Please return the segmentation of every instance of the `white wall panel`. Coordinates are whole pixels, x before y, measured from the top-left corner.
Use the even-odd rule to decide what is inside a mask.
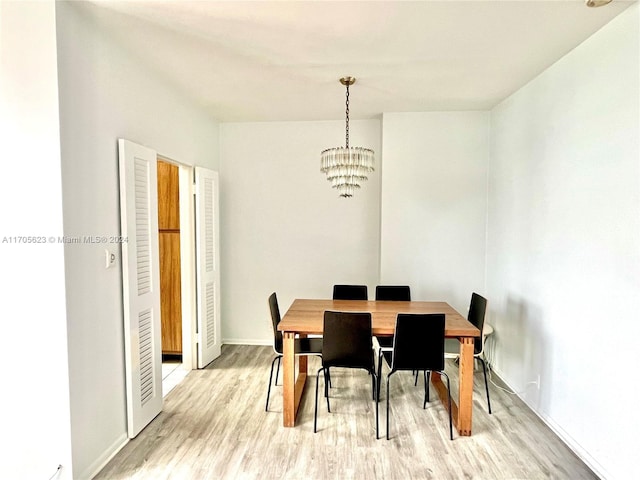
[[[483,294],[485,287],[486,187],[488,152],[488,112],[432,112],[428,113],[393,113],[383,115],[383,136],[381,212],[381,282],[389,284],[409,284],[412,289],[412,298],[418,300],[445,300],[465,315],[473,291]]]
[[[488,292],[490,300],[490,320],[495,327],[494,367],[551,426],[605,478],[628,478],[635,466],[640,414],[627,400],[636,387],[628,383],[634,376],[640,333],[640,195],[639,105],[640,101],[638,7],[637,3],[492,111],[488,231]],[[540,376],[540,390],[528,383]]]
[[[3,369],[0,408],[3,441],[0,477],[21,480],[56,478],[62,480],[73,479],[71,455],[71,432],[69,412],[69,386],[65,297],[64,245],[57,240],[62,234],[62,214],[55,22],[55,2],[0,2],[0,133],[3,156],[0,187],[0,288],[2,301]],[[56,476],[57,465],[63,466]]]
[[[60,103],[64,229],[66,235],[118,235],[120,228],[117,145],[117,138],[123,137],[152,148],[162,155],[183,163],[216,169],[218,165],[218,124],[172,86],[163,82],[155,72],[141,66],[141,60],[116,41],[113,31],[105,32],[100,17],[111,13],[84,2],[57,2],[58,54],[60,86]],[[108,245],[118,256],[116,268],[104,269],[104,244],[71,244],[65,250],[69,345],[71,409],[74,473],[77,478],[88,478],[126,440],[122,292],[119,245]]]
[[[267,300],[272,291],[277,291],[282,315],[295,298],[326,298],[331,296],[333,283],[369,284],[370,298],[377,280],[379,241],[379,167],[353,198],[340,198],[320,170],[320,151],[344,143],[344,121],[318,122],[234,123],[221,125],[221,234],[223,302],[223,338],[225,342],[272,343],[273,339]],[[357,121],[350,120],[350,139],[352,145],[374,148],[379,166],[380,150],[379,138],[380,124],[378,120]]]

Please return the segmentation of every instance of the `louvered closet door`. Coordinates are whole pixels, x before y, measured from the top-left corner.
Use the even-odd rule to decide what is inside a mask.
[[[216,172],[196,166],[195,170],[196,182],[196,270],[198,345],[198,368],[203,368],[221,354],[220,302],[219,240],[218,221],[218,176]]]
[[[120,138],[119,147],[121,234],[129,240],[122,244],[122,267],[124,314],[125,370],[127,402],[128,436],[133,439],[162,409],[162,376],[159,260],[157,192],[157,159],[155,151]]]

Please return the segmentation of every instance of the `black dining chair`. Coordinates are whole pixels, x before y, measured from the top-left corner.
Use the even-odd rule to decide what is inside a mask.
[[[375,301],[411,301],[410,286],[404,285],[377,285],[375,293]],[[382,353],[383,349],[391,349],[393,346],[393,336],[377,336],[376,339],[380,348],[378,362],[378,372],[380,376],[382,361]]]
[[[364,285],[337,284],[333,286],[333,300],[368,300],[368,287]],[[328,384],[331,388],[331,378],[329,368],[325,372],[328,379]]]
[[[488,414],[492,413],[491,408],[488,384],[487,380],[486,365],[484,358],[484,345],[486,336],[494,329],[485,322],[487,303],[487,299],[474,292],[472,295],[467,320],[480,330],[482,336],[474,339],[474,358],[480,361],[482,366],[488,407]],[[445,357],[458,359],[460,348],[459,341],[455,339],[447,339],[445,343]]]
[[[404,285],[376,285],[375,300],[378,301],[411,301],[410,286]]]
[[[277,380],[279,372],[281,360],[283,356],[283,334],[277,328],[281,318],[276,294],[275,292],[270,295],[268,301],[271,315],[274,339],[273,350],[276,355],[272,361],[265,410],[268,411],[270,392],[272,382],[274,365],[277,360],[278,363],[275,381],[272,383],[277,384]],[[322,356],[322,338],[296,338],[294,342],[295,355],[313,355]]]
[[[342,285],[338,284],[333,286],[333,300],[368,300],[368,291],[366,285]]]
[[[316,375],[315,406],[314,415],[314,434],[317,430],[318,394],[319,376],[322,371],[325,376],[325,394],[328,412],[331,412],[329,396],[326,386],[328,368],[338,368],[364,369],[372,376],[372,392],[376,413],[376,439],[379,438],[379,434],[377,386],[378,378],[375,368],[375,363],[372,339],[372,322],[370,313],[360,312],[341,312],[325,311],[324,316],[322,346],[322,366],[318,371]]]
[[[398,371],[425,371],[425,392],[423,409],[429,400],[429,383],[431,372],[436,372],[444,376],[447,380],[449,423],[450,440],[453,440],[451,405],[450,380],[444,369],[445,314],[398,314],[394,335],[394,343],[392,351],[384,351],[383,355],[391,367],[386,380],[386,436],[389,440],[389,413],[390,397],[389,388],[391,376]]]

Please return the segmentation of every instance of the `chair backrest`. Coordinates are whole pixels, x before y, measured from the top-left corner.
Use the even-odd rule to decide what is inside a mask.
[[[391,370],[425,370],[442,371],[444,367],[445,323],[445,314],[398,314],[396,322]]]
[[[327,367],[340,367],[361,368],[371,371],[374,367],[374,360],[372,340],[372,327],[371,314],[363,312],[342,312],[324,311],[324,317],[322,355],[322,366]]]
[[[368,300],[368,293],[366,285],[333,285],[333,300]]]
[[[376,286],[376,290],[375,297],[376,301],[411,301],[410,286],[382,285],[384,286],[378,285],[380,286]]]
[[[479,329],[481,333],[480,337],[474,339],[474,354],[478,354],[482,351],[483,345],[482,333],[483,329],[486,311],[487,301],[484,297],[474,292],[472,295],[467,320]]]
[[[270,295],[269,300],[269,304],[272,322],[274,338],[274,350],[278,353],[283,353],[283,337],[282,332],[277,330],[278,325],[281,319],[276,293],[275,292]]]

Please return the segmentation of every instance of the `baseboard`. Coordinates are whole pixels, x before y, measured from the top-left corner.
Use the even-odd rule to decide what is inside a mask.
[[[109,447],[105,451],[105,452],[82,473],[75,478],[82,480],[89,480],[96,476],[107,464],[129,441],[129,439],[126,433],[124,433],[116,439],[116,441]]]
[[[603,467],[598,461],[593,458],[589,452],[582,447],[574,438],[552,419],[539,411],[529,402],[523,398],[520,394],[515,394],[546,426],[580,459],[600,478],[605,480],[613,478]],[[512,387],[509,383],[504,380],[504,374],[491,364],[491,372],[497,376],[501,382],[505,384],[512,392],[518,391]]]

